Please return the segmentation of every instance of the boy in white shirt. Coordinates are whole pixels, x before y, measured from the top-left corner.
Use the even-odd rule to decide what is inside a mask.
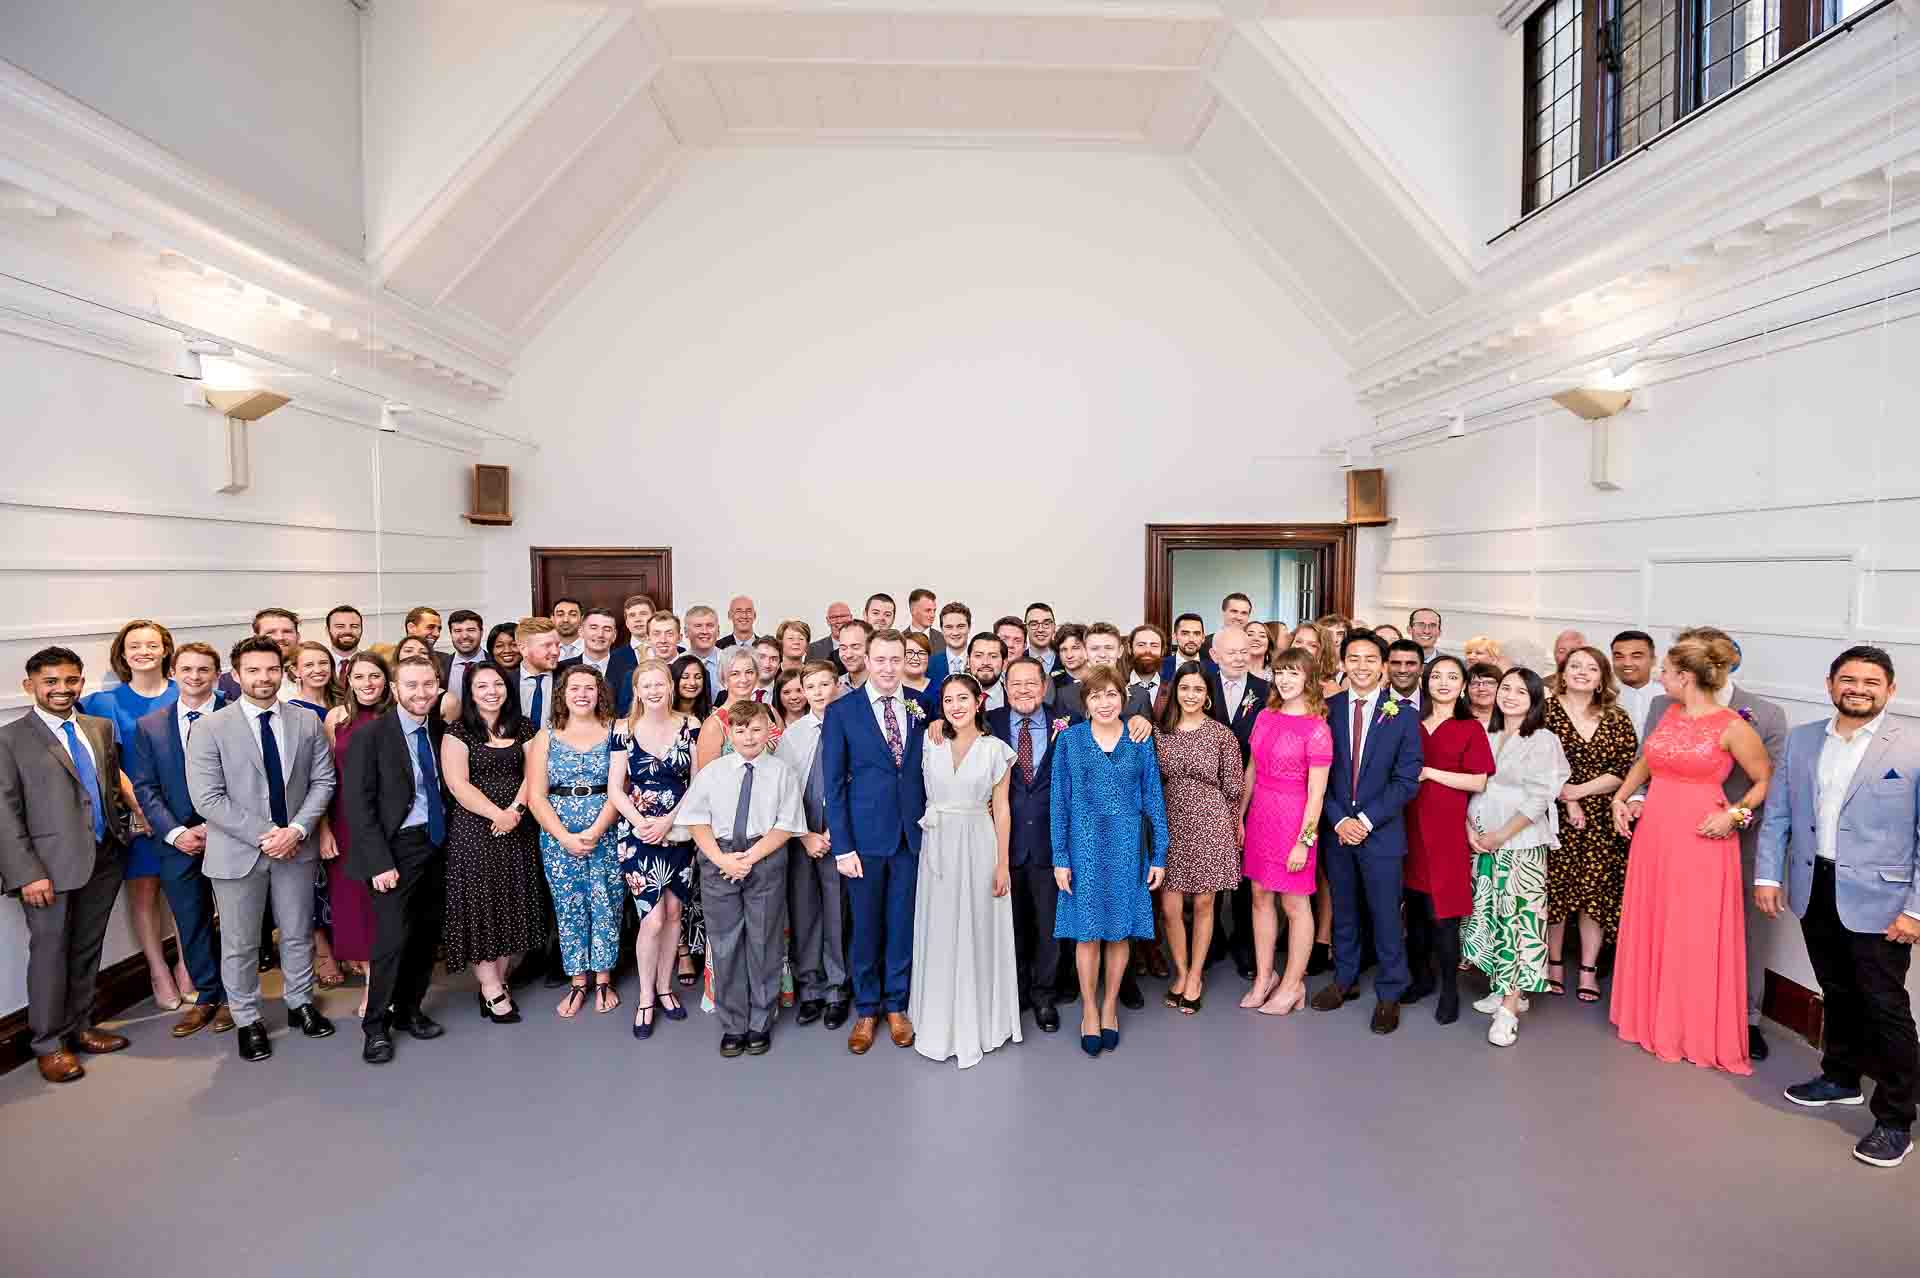
[[[796,1020],[802,1026],[821,1020],[829,1031],[839,1030],[849,1018],[851,997],[846,958],[841,878],[831,851],[826,817],[822,757],[818,749],[826,708],[839,694],[836,673],[830,662],[816,662],[803,666],[802,681],[810,712],[787,726],[780,745],[780,757],[800,778],[803,814],[808,831],[797,836],[802,850],[789,852],[789,899],[794,977],[798,1002]]]

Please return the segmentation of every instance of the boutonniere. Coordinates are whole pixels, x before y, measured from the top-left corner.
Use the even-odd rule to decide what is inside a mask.
[[[1755,717],[1750,707],[1744,706],[1738,708],[1737,713],[1740,718],[1748,724],[1752,726],[1755,722]]]
[[[1400,713],[1399,701],[1389,697],[1383,699],[1379,715],[1383,718],[1393,718]]]
[[[924,723],[926,716],[924,708],[915,698],[905,698],[905,711],[910,721],[914,723]]]
[[[1069,720],[1065,718],[1056,718],[1051,721],[1050,730],[1050,740],[1054,737],[1056,737],[1069,726]]]

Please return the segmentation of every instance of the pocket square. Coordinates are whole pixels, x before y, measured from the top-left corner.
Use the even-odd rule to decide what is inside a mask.
[[[1895,769],[1889,769],[1882,780],[1894,780],[1896,781],[1901,779],[1900,774]]]

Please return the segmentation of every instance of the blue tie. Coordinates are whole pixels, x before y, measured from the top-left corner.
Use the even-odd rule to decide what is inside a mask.
[[[414,750],[422,784],[426,791],[427,823],[430,842],[436,847],[442,845],[445,839],[445,816],[442,797],[426,725],[414,730]]]
[[[202,716],[202,712],[193,710],[189,710],[186,714],[187,721],[190,725],[198,720]]]
[[[276,826],[285,828],[289,823],[284,774],[280,753],[271,725],[273,711],[264,711],[258,717],[261,739],[262,761],[268,784],[270,813]]]
[[[106,821],[97,771],[92,757],[79,741],[74,723],[69,720],[62,724],[68,749],[78,776],[90,800],[93,832],[97,843],[106,841]]]
[[[542,718],[544,685],[541,677],[536,677],[530,705],[529,717],[533,725],[538,729],[545,726]]]

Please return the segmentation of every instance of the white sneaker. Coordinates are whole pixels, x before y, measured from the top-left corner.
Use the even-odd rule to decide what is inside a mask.
[[[1501,1047],[1510,1047],[1516,1042],[1518,1030],[1518,1016],[1502,1007],[1495,1011],[1488,1033],[1488,1041],[1493,1045]]]
[[[1491,1015],[1503,1006],[1503,996],[1496,993],[1491,993],[1473,1004],[1474,1010],[1484,1014]],[[1530,1002],[1526,996],[1522,995],[1519,1000],[1519,1007],[1522,1012],[1530,1009]]]

